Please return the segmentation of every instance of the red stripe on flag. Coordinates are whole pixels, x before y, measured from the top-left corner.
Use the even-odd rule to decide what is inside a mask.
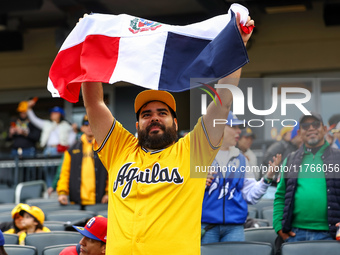
[[[61,97],[73,103],[78,101],[81,83],[86,81],[91,82],[102,81],[100,82],[108,83],[116,66],[118,57],[119,45],[120,37],[111,37],[100,35],[88,35],[83,43],[59,52],[50,70],[50,78],[54,86],[58,91]]]

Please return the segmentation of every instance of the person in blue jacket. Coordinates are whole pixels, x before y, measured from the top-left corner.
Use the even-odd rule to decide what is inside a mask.
[[[248,210],[247,204],[255,204],[264,195],[271,183],[275,174],[274,169],[270,168],[265,176],[257,182],[254,177],[254,168],[250,167],[249,163],[245,157],[235,146],[239,138],[244,121],[239,120],[230,110],[224,132],[224,137],[221,147],[210,168],[211,171],[207,179],[202,211],[202,244],[215,242],[238,241],[244,241],[244,224],[247,218]]]

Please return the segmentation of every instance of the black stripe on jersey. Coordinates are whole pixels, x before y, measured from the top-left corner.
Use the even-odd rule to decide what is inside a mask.
[[[101,145],[95,152],[100,152],[102,150],[108,139],[112,133],[116,123],[116,119],[114,117],[114,120],[110,129],[104,140]]]
[[[204,132],[209,144],[212,149],[217,149],[221,146],[217,146],[217,147],[212,145],[210,140],[206,129],[205,126],[203,119],[203,116],[201,119],[201,124]]]

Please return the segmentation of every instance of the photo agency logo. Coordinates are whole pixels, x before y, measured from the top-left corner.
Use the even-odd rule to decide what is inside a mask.
[[[239,117],[245,115],[245,105],[253,116],[259,116],[255,118],[244,120],[244,126],[255,127],[263,127],[268,122],[273,128],[276,122],[280,122],[282,127],[293,127],[297,125],[298,121],[292,118],[285,118],[287,115],[287,110],[288,106],[292,106],[304,115],[311,115],[311,114],[304,105],[311,100],[311,93],[308,89],[296,87],[281,87],[280,94],[277,87],[272,87],[271,94],[271,107],[268,109],[256,109],[254,105],[254,92],[253,87],[248,87],[246,97],[243,92],[239,87],[229,84],[216,84],[212,86],[202,82],[201,83],[204,87],[200,87],[201,90],[206,93],[201,94],[201,115],[206,115],[208,106],[207,97],[208,94],[217,106],[217,103],[216,97],[222,107],[222,101],[221,97],[216,90],[219,89],[226,89],[231,93],[233,98],[232,109],[233,114],[237,115],[240,120],[243,119]],[[232,120],[229,124],[227,119],[213,119],[213,126],[223,124],[233,125]],[[272,114],[280,108],[280,114],[284,119],[272,118],[268,117]],[[288,98],[289,93],[290,94],[300,95],[299,98]],[[215,96],[209,91],[205,87],[209,88],[215,95]],[[262,98],[257,98],[257,100],[265,100]]]

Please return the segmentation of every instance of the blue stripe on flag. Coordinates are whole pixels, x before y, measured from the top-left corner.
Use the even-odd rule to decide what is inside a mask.
[[[178,92],[190,89],[190,78],[212,78],[211,82],[230,74],[249,62],[248,56],[242,39],[237,28],[235,14],[231,11],[231,20],[215,39],[211,41],[179,35],[169,32],[165,48],[162,67],[160,76],[159,89],[174,92]],[[199,87],[201,84],[197,84]]]

